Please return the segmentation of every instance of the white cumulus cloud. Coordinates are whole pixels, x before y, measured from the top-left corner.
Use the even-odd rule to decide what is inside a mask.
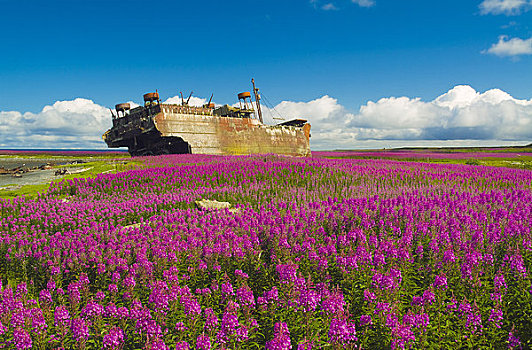
[[[90,100],[81,98],[68,101],[57,101],[52,105],[46,106],[38,113],[11,111],[0,111],[0,147],[30,148],[103,148],[101,136],[103,132],[111,126],[111,115],[109,109],[97,104]]]
[[[382,98],[376,102],[369,101],[355,113],[349,111],[334,98],[326,96],[307,102],[282,102],[275,108],[288,117],[308,119],[312,126],[312,147],[317,149],[375,147],[415,145],[468,145],[493,144],[517,144],[530,141],[532,133],[532,100],[520,100],[499,89],[494,89],[481,93],[466,85],[455,87],[432,101],[423,101],[419,98],[399,97]]]
[[[514,38],[510,39],[506,36],[500,36],[499,41],[491,46],[488,50],[484,51],[484,53],[494,54],[501,57],[506,56],[513,57],[521,55],[528,55],[532,54],[532,38],[526,39]]]
[[[481,14],[498,14],[515,15],[528,10],[532,8],[532,0],[484,0],[479,6]]]
[[[265,118],[270,124],[280,122],[270,118],[279,114],[288,119],[296,118],[307,119],[312,125],[311,148],[316,149],[375,148],[403,146],[450,146],[518,144],[531,143],[532,133],[532,100],[518,99],[499,89],[479,92],[467,85],[459,85],[431,101],[424,101],[419,98],[403,97],[386,97],[375,101],[369,101],[356,111],[350,111],[331,96],[326,95],[308,102],[284,101],[270,109],[263,106]],[[71,101],[59,101],[45,107],[38,113],[11,111],[0,111],[0,148],[107,148],[100,136],[112,125],[109,109],[90,100],[79,98]],[[207,102],[205,98],[191,97],[190,105],[200,106]],[[168,98],[165,103],[181,103],[181,97]]]
[[[189,102],[187,103],[191,106],[196,106],[198,107],[202,106],[208,102],[206,99],[197,97],[195,96],[191,96]],[[177,104],[181,105],[182,101],[181,96],[176,96],[169,98],[163,103],[170,104]],[[184,96],[184,101],[186,102],[188,98],[188,96]]]

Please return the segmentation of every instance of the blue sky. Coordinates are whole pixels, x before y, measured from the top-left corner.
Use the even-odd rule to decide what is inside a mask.
[[[411,1],[373,0],[229,1],[129,1],[77,0],[53,1],[0,1],[0,38],[0,110],[5,132],[14,127],[5,118],[15,118],[15,112],[40,124],[44,123],[42,109],[59,101],[73,102],[78,98],[86,99],[101,107],[110,107],[117,103],[131,100],[139,102],[143,93],[157,89],[165,99],[194,89],[195,95],[208,98],[213,91],[216,103],[233,103],[237,92],[249,89],[249,80],[253,76],[268,99],[288,114],[297,113],[298,103],[308,103],[328,97],[334,100],[335,116],[316,116],[314,131],[332,132],[334,126],[323,126],[348,119],[359,128],[369,128],[354,119],[365,119],[360,109],[383,98],[407,97],[409,102],[419,98],[427,104],[458,86],[469,86],[480,94],[492,89],[499,89],[515,100],[532,102],[532,4],[531,0]],[[518,124],[532,127],[532,107],[521,101],[515,105],[527,107],[515,113],[522,115]],[[341,144],[322,140],[321,147],[348,147],[350,142],[363,139],[353,134]],[[493,140],[522,141],[523,135],[495,135]],[[70,132],[52,124],[44,134],[51,140],[55,132]],[[24,137],[6,139],[0,145],[18,147]],[[383,140],[381,136],[368,136],[363,141],[374,140]],[[411,140],[406,136],[396,135],[391,139]],[[459,140],[448,136],[450,128],[442,139]],[[304,108],[312,121],[313,114]]]

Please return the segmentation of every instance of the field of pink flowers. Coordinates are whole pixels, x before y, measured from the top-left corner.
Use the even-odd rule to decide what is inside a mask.
[[[503,152],[487,151],[467,152],[463,151],[457,152],[452,152],[443,150],[439,151],[421,150],[400,150],[390,149],[392,150],[372,151],[368,150],[364,151],[318,151],[312,152],[314,157],[343,158],[394,159],[405,159],[409,160],[424,159],[440,159],[455,160],[493,158],[517,159],[525,157],[527,158],[532,157],[532,153],[526,151],[522,152],[512,151],[514,152]]]
[[[22,349],[355,349],[528,348],[532,346],[532,171],[478,166],[399,162],[391,160],[303,159],[270,156],[228,157],[182,155],[145,158],[146,168],[56,183],[36,199],[0,200],[0,347]],[[204,211],[196,209],[193,201],[204,198],[231,202],[239,211]]]

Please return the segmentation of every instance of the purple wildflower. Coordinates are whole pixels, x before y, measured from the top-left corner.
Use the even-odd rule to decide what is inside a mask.
[[[109,332],[104,336],[103,340],[103,344],[104,348],[114,349],[112,350],[118,349],[123,342],[124,338],[124,334],[122,329],[118,327],[114,327],[109,330]]]
[[[55,325],[58,326],[67,326],[69,323],[70,319],[70,315],[66,307],[62,305],[56,308],[54,314]]]
[[[372,325],[372,319],[370,315],[362,315],[360,318],[360,326]]]
[[[222,295],[225,297],[236,295],[235,294],[233,290],[233,286],[230,284],[232,283],[226,282],[228,283],[223,283],[221,287]]]
[[[32,347],[32,340],[30,336],[24,329],[20,328],[16,328],[14,332],[13,333],[13,341],[15,346],[17,350],[27,349],[31,349]]]
[[[51,294],[48,290],[44,289],[39,293],[39,301],[42,303],[50,304],[53,302]]]
[[[211,345],[210,338],[209,336],[203,334],[198,336],[196,342],[196,349],[203,350],[209,350],[211,349]]]
[[[435,301],[435,297],[434,293],[430,290],[425,290],[423,294],[423,303],[426,307],[427,304],[432,305]]]
[[[217,316],[215,314],[212,308],[206,308],[204,313],[205,317],[205,327],[208,332],[217,328],[219,324],[219,320]]]
[[[445,274],[440,274],[442,275],[437,275],[435,278],[434,287],[440,289],[446,290],[448,287],[447,282],[447,278]]]
[[[322,302],[322,308],[327,312],[330,314],[336,314],[342,312],[343,312],[345,304],[344,298],[342,293],[338,290],[333,293],[326,299]]]
[[[239,303],[243,305],[252,308],[256,307],[255,306],[255,301],[253,293],[251,289],[246,285],[244,285],[244,286],[238,289],[237,288],[236,295]]]
[[[490,313],[490,316],[487,322],[492,324],[497,328],[501,328],[501,322],[503,318],[503,312],[500,310],[496,309],[492,309]]]
[[[271,350],[287,350],[292,349],[290,338],[290,333],[288,329],[287,324],[283,322],[277,322],[274,327],[274,338],[266,343],[266,349]]]
[[[516,335],[514,335],[512,331],[509,332],[508,343],[508,348],[513,349],[522,349],[521,343],[519,339]]]
[[[248,339],[249,331],[247,327],[243,325],[236,329],[236,335],[237,341],[243,342],[244,341]]]
[[[345,320],[333,318],[331,322],[328,335],[329,335],[329,341],[334,344],[347,345],[357,341],[355,323],[353,322],[348,322]]]
[[[183,322],[177,322],[175,326],[175,329],[180,332],[184,332],[185,331],[189,329],[185,326]]]
[[[391,349],[405,349],[403,348],[408,347],[411,343],[415,342],[415,336],[410,327],[405,325],[399,325],[392,330],[392,336]]]
[[[78,342],[80,342],[88,340],[89,336],[89,331],[88,324],[85,320],[81,319],[73,319],[71,325],[71,329],[74,339]]]
[[[177,343],[176,344],[175,350],[190,350],[190,344],[185,341],[181,341]]]

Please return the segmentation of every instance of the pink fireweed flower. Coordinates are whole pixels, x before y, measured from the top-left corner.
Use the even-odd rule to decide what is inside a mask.
[[[493,301],[498,302],[502,302],[502,294],[498,293],[490,293],[490,299]]]
[[[105,298],[105,293],[101,291],[98,291],[95,296],[96,300],[98,300],[100,302],[104,300]]]
[[[250,276],[242,271],[243,270],[238,269],[236,270],[235,271],[235,275],[241,277],[245,279],[248,279],[249,277]]]
[[[235,295],[232,284],[228,282],[229,283],[223,283],[221,287],[222,295],[225,297],[231,296]]]
[[[205,328],[207,331],[211,331],[217,328],[219,324],[219,320],[217,316],[215,314],[212,308],[206,308],[204,313],[205,319]]]
[[[82,319],[73,319],[71,325],[71,332],[72,330],[73,338],[78,342],[80,342],[88,340],[89,336],[89,323]]]
[[[376,300],[376,294],[368,290],[364,290],[364,300],[367,302],[371,302]]]
[[[494,277],[494,284],[495,290],[499,292],[501,291],[505,292],[507,289],[507,285],[503,274],[499,274]]]
[[[394,313],[390,313],[386,315],[386,324],[385,322],[386,327],[391,328],[393,328],[399,325],[398,315]]]
[[[236,335],[237,341],[242,342],[248,340],[249,330],[246,326],[243,325],[236,329]]]
[[[14,332],[13,333],[13,342],[17,350],[27,349],[31,349],[32,347],[32,340],[30,336],[24,329],[20,328],[16,328]]]
[[[426,307],[427,304],[432,305],[435,301],[435,296],[432,290],[425,290],[423,294],[423,303]]]
[[[410,343],[411,344],[415,342],[415,335],[409,326],[403,325],[398,325],[392,330],[392,334],[391,349],[404,349],[410,347]]]
[[[316,310],[317,306],[318,306],[321,299],[321,296],[315,290],[309,289],[305,289],[300,292],[297,302],[302,311],[307,312]]]
[[[38,308],[33,308],[29,310],[28,315],[31,319],[31,324],[32,330],[35,334],[40,335],[47,331],[48,326],[44,317],[42,310]]]
[[[114,303],[110,303],[106,306],[105,307],[105,316],[107,317],[114,318],[118,318],[118,309]]]
[[[185,341],[181,341],[177,343],[176,344],[175,350],[190,350],[190,344]]]
[[[189,329],[184,325],[184,323],[180,321],[181,322],[177,322],[175,326],[175,329],[180,332],[183,332]]]
[[[134,278],[131,276],[127,276],[122,282],[124,287],[128,288],[132,288],[136,286],[136,282]]]
[[[496,309],[492,309],[490,313],[490,316],[488,320],[488,323],[492,324],[497,328],[501,328],[501,322],[503,319],[503,312],[500,310]]]
[[[48,290],[44,289],[39,293],[39,301],[42,303],[50,304],[53,302],[51,293]]]
[[[423,305],[423,297],[419,296],[413,296],[412,301],[412,303],[411,303],[413,306],[418,305]]]
[[[255,301],[253,293],[251,289],[246,285],[244,285],[236,291],[237,300],[241,305],[253,308],[255,307]]]
[[[378,302],[377,301],[376,306],[374,313],[375,315],[381,314],[381,315],[389,312],[390,310],[390,304],[386,302]]]
[[[294,281],[296,277],[296,273],[298,266],[299,265],[283,264],[279,264],[276,266],[276,270],[279,275],[280,280],[284,282],[287,282]]]
[[[108,289],[108,291],[112,293],[116,293],[118,292],[118,288],[116,284],[109,284]]]
[[[312,350],[313,346],[314,346],[314,342],[305,339],[303,342],[298,344],[297,350]]]
[[[17,285],[15,296],[18,300],[19,299],[26,295],[28,291],[27,286],[28,285],[24,282]]]
[[[26,313],[24,309],[20,309],[22,310],[15,311],[12,316],[10,321],[12,329],[13,328],[21,328],[25,326]]]
[[[81,273],[79,277],[79,281],[80,285],[85,287],[90,285],[90,281],[86,273]]]
[[[440,274],[435,277],[435,282],[434,280],[433,286],[438,289],[446,290],[448,287],[447,282],[447,278],[445,274]]]
[[[210,350],[211,348],[211,346],[210,337],[206,335],[200,335],[197,337],[196,344],[196,349],[201,350]]]
[[[111,278],[111,281],[115,283],[119,281],[121,277],[119,272],[118,271],[114,271]]]
[[[75,282],[73,282],[68,285],[67,289],[70,299],[72,303],[79,303],[81,299],[80,288],[82,287],[79,283]]]
[[[467,315],[466,326],[471,332],[471,333],[475,333],[477,329],[478,328],[482,329],[482,322],[481,315],[479,314],[471,313]]]
[[[87,304],[81,311],[81,315],[86,318],[93,318],[98,317],[103,315],[105,311],[104,307],[96,302],[91,301],[87,303]]]
[[[55,325],[58,326],[65,326],[69,324],[70,319],[70,315],[66,307],[62,305],[56,308],[54,314]]]
[[[193,317],[201,314],[201,306],[195,298],[190,296],[183,296],[180,302],[184,309],[186,315],[191,316]]]
[[[351,344],[357,341],[355,323],[351,322],[341,319],[333,318],[330,324],[329,332],[328,334],[330,342],[334,344],[339,344],[344,345]]]
[[[521,343],[518,337],[511,331],[509,332],[508,341],[508,348],[513,349],[522,349]]]
[[[157,339],[153,340],[152,340],[147,343],[147,348],[149,348],[151,350],[166,350],[170,349],[168,347],[163,340]]]
[[[50,279],[47,283],[47,289],[52,291],[56,288],[56,284],[54,280],[52,279]]]
[[[403,324],[409,326],[413,328],[424,329],[424,330],[428,327],[430,323],[428,314],[424,313],[418,314],[409,313],[403,316]]]
[[[455,262],[456,258],[453,250],[447,250],[446,252],[445,250],[443,257],[443,261],[447,264],[451,264]]]
[[[225,312],[223,316],[221,325],[222,331],[225,335],[230,336],[232,335],[236,332],[236,328],[240,325],[238,319],[237,315],[236,315],[232,313],[233,312],[229,313]]]
[[[109,330],[109,332],[104,336],[103,340],[103,344],[104,348],[113,349],[113,350],[118,349],[123,344],[124,338],[124,334],[122,329],[118,327],[114,327]]]
[[[322,305],[323,310],[330,314],[336,314],[344,311],[344,307],[346,304],[344,300],[343,294],[339,291],[336,291],[330,295],[329,296],[329,297],[323,300]]]
[[[266,350],[288,350],[292,349],[290,338],[290,333],[287,326],[285,322],[277,322],[274,327],[274,338],[266,343]]]

